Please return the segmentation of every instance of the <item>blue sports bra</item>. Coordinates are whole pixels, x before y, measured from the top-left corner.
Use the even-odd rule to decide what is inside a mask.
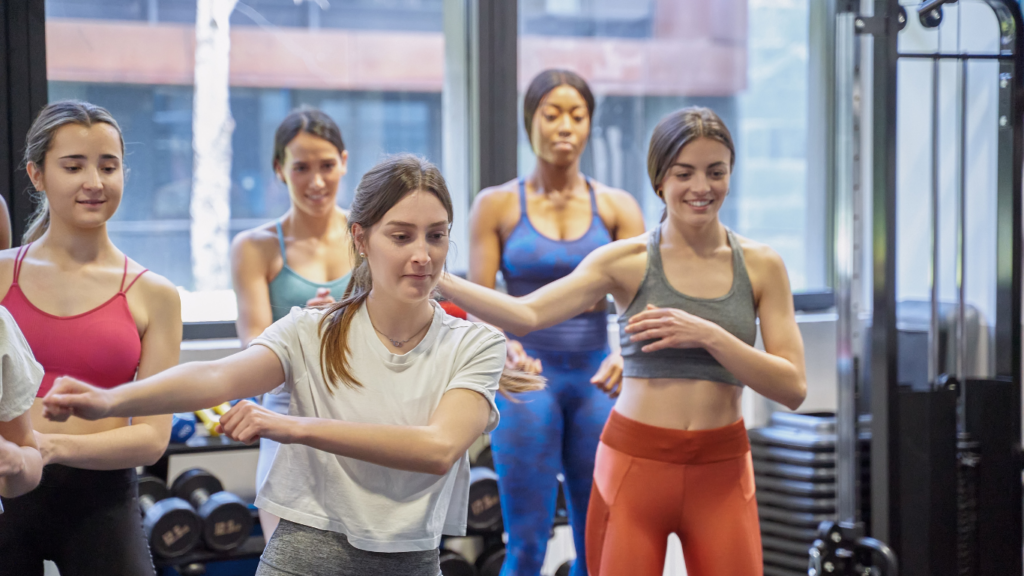
[[[517,296],[528,294],[549,283],[570,274],[587,255],[595,249],[612,241],[611,235],[599,216],[595,193],[590,180],[586,180],[590,198],[592,217],[590,226],[583,236],[574,240],[555,240],[540,234],[531,224],[527,211],[525,180],[519,179],[520,219],[503,246],[500,267],[510,295]],[[557,325],[530,333],[518,339],[525,348],[574,352],[604,349],[608,344],[607,313],[602,310],[582,314]]]

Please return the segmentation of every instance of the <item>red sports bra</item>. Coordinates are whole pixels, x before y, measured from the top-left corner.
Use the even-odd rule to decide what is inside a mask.
[[[126,255],[124,273],[119,292],[103,304],[89,311],[71,316],[57,316],[44,312],[30,302],[18,284],[22,263],[31,244],[20,248],[16,257],[12,285],[0,304],[8,309],[24,334],[36,359],[44,367],[45,375],[36,397],[44,397],[58,376],[71,376],[102,388],[110,388],[134,380],[141,356],[141,341],[136,324],[128,307],[126,292],[147,270],[140,273],[126,286],[128,260]]]

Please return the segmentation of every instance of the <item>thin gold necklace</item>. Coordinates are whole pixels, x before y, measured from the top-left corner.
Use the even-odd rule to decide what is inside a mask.
[[[379,334],[384,336],[390,341],[392,345],[398,348],[401,348],[407,343],[420,334],[423,330],[431,325],[433,320],[433,316],[432,314],[430,321],[410,337],[405,340],[400,341],[393,338],[376,328],[371,319],[371,325]]]

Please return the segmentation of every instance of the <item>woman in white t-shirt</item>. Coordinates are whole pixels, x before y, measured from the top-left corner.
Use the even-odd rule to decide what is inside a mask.
[[[59,379],[44,401],[47,418],[126,416],[188,411],[275,390],[292,394],[288,415],[281,415],[244,400],[222,417],[220,427],[229,437],[249,443],[268,437],[282,444],[255,505],[282,518],[262,558],[257,575],[384,574],[438,576],[438,545],[442,534],[459,535],[465,533],[469,480],[468,446],[499,423],[493,396],[500,388],[512,392],[541,388],[542,379],[520,373],[504,373],[505,340],[495,329],[448,316],[430,297],[443,273],[452,221],[452,203],[440,171],[428,162],[408,155],[392,157],[367,172],[358,186],[348,219],[358,262],[343,300],[325,309],[295,309],[270,327],[246,350],[218,361],[187,363],[138,382],[102,391],[70,378]]]
[[[16,322],[6,308],[0,307],[0,497],[13,498],[31,491],[38,485],[42,471],[42,458],[37,448],[29,413],[43,377],[43,368],[35,359],[27,342]]]

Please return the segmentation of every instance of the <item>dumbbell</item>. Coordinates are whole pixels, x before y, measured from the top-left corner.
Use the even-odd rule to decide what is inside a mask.
[[[194,435],[196,430],[196,416],[192,413],[177,413],[172,416],[172,429],[170,441],[173,443],[184,443]]]
[[[153,476],[145,475],[139,477],[138,488],[140,506],[144,516],[143,525],[151,551],[157,555],[168,558],[178,557],[190,551],[197,545],[202,534],[202,521],[189,503],[180,498],[173,497],[163,481]]]
[[[476,576],[476,571],[474,566],[459,553],[449,550],[442,550],[439,559],[441,572],[442,576]]]
[[[469,501],[467,519],[467,527],[474,532],[488,534],[502,532],[503,526],[498,487],[498,477],[494,471],[484,467],[473,467],[470,471]]]
[[[196,468],[185,471],[175,479],[171,489],[174,495],[191,503],[203,522],[202,538],[209,549],[215,551],[228,551],[239,547],[248,539],[253,527],[253,520],[248,507],[238,496],[224,491],[221,482],[206,470]]]
[[[491,446],[489,444],[480,452],[472,462],[472,466],[477,467],[484,467],[495,471]]]
[[[499,576],[506,554],[506,550],[504,546],[499,544],[488,549],[478,558],[476,564],[477,572],[479,576]]]

